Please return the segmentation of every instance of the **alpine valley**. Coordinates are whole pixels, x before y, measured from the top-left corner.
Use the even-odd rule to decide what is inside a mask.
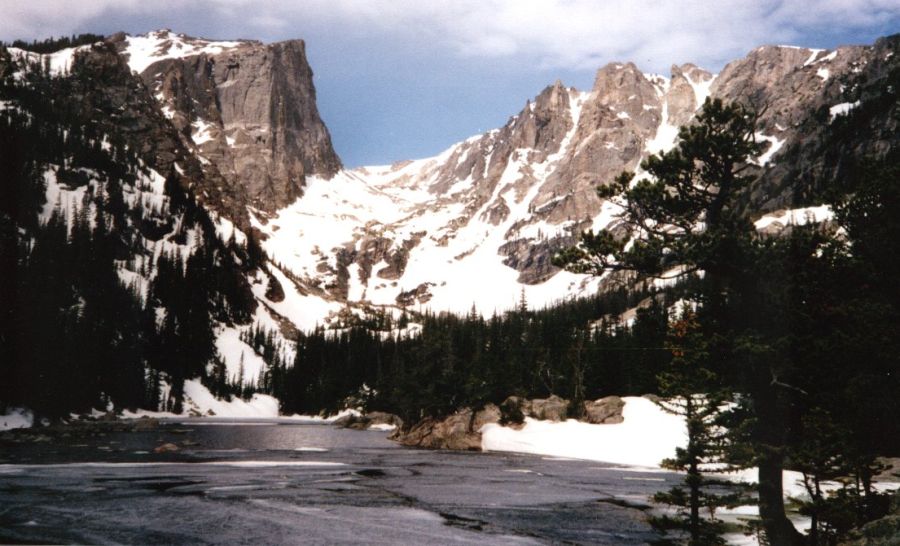
[[[692,64],[673,65],[668,76],[643,73],[633,62],[612,63],[598,69],[592,90],[577,90],[557,81],[543,90],[504,126],[459,142],[435,157],[352,169],[343,168],[316,108],[316,94],[302,42],[210,41],[162,30],[142,35],[87,36],[77,42],[0,49],[5,174],[20,177],[3,183],[3,252],[4,282],[6,332],[29,315],[41,320],[28,291],[46,292],[46,271],[22,273],[21,267],[58,269],[71,312],[86,313],[92,305],[73,280],[89,258],[110,261],[125,299],[134,299],[134,328],[161,331],[186,327],[192,320],[210,323],[180,337],[202,339],[195,361],[174,365],[162,346],[153,366],[152,335],[135,338],[134,382],[155,375],[148,401],[158,404],[156,371],[164,371],[163,387],[215,373],[246,387],[267,375],[275,356],[289,365],[295,358],[297,333],[378,323],[382,329],[415,332],[424,313],[499,315],[522,306],[537,309],[639,283],[640,279],[611,273],[597,277],[561,270],[552,263],[555,253],[576,243],[581,231],[606,229],[625,236],[616,201],[599,198],[595,190],[626,169],[643,178],[641,160],[674,147],[680,126],[688,124],[708,97],[746,104],[757,112],[755,136],[763,151],[748,164],[756,180],[741,198],[746,213],[762,232],[776,234],[792,225],[832,220],[824,195],[860,157],[882,157],[898,145],[898,115],[890,80],[897,74],[897,36],[870,45],[823,50],[763,45],[714,74]],[[6,401],[39,408],[34,392],[59,400],[39,374],[7,368],[5,385],[34,385],[3,394]],[[3,338],[7,363],[28,354],[76,378],[84,375],[57,362],[63,347],[31,347],[31,340],[14,335]],[[38,260],[42,235],[87,240],[65,265],[62,251]],[[100,405],[135,406],[117,401],[112,389],[101,388],[72,407],[56,407],[51,413]],[[652,291],[673,285],[678,268],[646,285]],[[618,314],[619,322],[633,323],[636,307]],[[262,355],[260,336],[278,348]],[[115,331],[126,325],[115,318],[107,326]],[[180,405],[180,387],[169,405]],[[342,396],[363,387],[361,380]]]
[[[673,65],[669,75],[646,74],[631,61],[599,67],[592,89],[578,90],[557,81],[541,91],[503,126],[453,145],[435,157],[350,169],[342,165],[319,113],[304,42],[213,41],[161,30],[142,35],[93,35],[0,45],[0,412],[2,431],[23,424],[66,438],[90,417],[179,434],[153,418],[327,416],[343,411],[345,427],[395,431],[391,439],[417,447],[528,452],[666,468],[679,473],[633,480],[684,481],[665,492],[653,486],[653,505],[676,507],[647,519],[629,502],[614,505],[639,521],[633,544],[664,536],[690,544],[721,544],[720,535],[738,527],[715,517],[717,507],[753,506],[759,532],[772,544],[829,544],[898,532],[898,507],[879,489],[886,456],[900,456],[897,257],[900,147],[900,35],[831,50],[760,46],[715,74],[693,64]],[[803,536],[786,516],[784,470],[800,473],[804,498],[797,505],[810,530]],[[101,542],[114,535],[9,533],[0,512],[0,540]],[[706,475],[722,468],[755,469],[756,498],[747,502],[737,486]],[[30,443],[51,441],[37,432],[3,432],[0,442],[30,464]],[[190,458],[194,439],[176,440],[131,455]],[[445,526],[481,531],[487,522],[442,514]],[[496,509],[485,516],[505,531],[520,529]],[[401,476],[370,469],[353,473],[351,480]],[[560,530],[523,536],[569,541]],[[199,455],[204,464],[218,464],[223,449]],[[371,502],[411,502],[405,492]],[[202,438],[233,447],[213,432]],[[195,483],[172,481],[173,492]],[[363,464],[334,460],[312,465]]]

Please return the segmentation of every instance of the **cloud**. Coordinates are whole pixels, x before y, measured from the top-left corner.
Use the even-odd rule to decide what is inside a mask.
[[[12,6],[0,24],[0,37],[38,37],[72,33],[109,13],[159,16],[168,12],[173,29],[206,11],[231,28],[248,28],[242,33],[282,34],[296,28],[323,27],[337,36],[379,36],[415,47],[440,50],[466,58],[500,59],[514,56],[545,67],[579,70],[596,68],[599,63],[613,59],[632,60],[650,68],[662,68],[671,63],[689,60],[714,67],[763,43],[787,43],[819,30],[850,29],[889,24],[900,20],[900,3],[896,0],[680,0],[631,0],[627,2],[599,0],[456,0],[452,2],[415,0],[310,0],[289,3],[272,0],[214,0],[141,2],[137,0],[95,0],[73,3],[67,0],[33,0]]]
[[[32,39],[72,34],[82,24],[98,17],[114,8],[129,10],[139,9],[141,4],[135,0],[93,0],[75,3],[57,0],[33,0],[26,2],[4,2],[3,7],[3,16],[0,20],[0,39],[9,40],[17,38]]]
[[[355,27],[375,28],[394,35],[413,34],[427,36],[430,47],[442,47],[462,56],[492,58],[519,56],[535,59],[544,66],[574,69],[595,68],[598,59],[648,60],[656,65],[687,60],[715,64],[740,55],[759,44],[791,42],[806,34],[833,27],[850,29],[882,24],[900,19],[900,3],[896,0],[720,0],[712,3],[707,0],[631,0],[627,2],[596,0],[457,0],[453,2],[412,0],[309,0],[289,7],[274,1],[252,2],[254,9],[271,14],[318,18],[343,25],[344,30]],[[218,0],[232,7],[243,0]]]

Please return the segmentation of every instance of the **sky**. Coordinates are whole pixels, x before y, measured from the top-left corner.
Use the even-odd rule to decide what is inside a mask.
[[[632,61],[645,71],[668,75],[671,65],[691,62],[714,72],[761,44],[782,44],[827,48],[850,44],[870,44],[878,37],[900,32],[900,0],[380,0],[0,0],[0,40],[35,39],[86,32],[109,34],[122,30],[134,35],[162,28],[206,38],[249,38],[269,42],[295,38],[304,38],[315,79],[320,114],[331,132],[334,146],[346,166],[375,165],[435,155],[458,141],[503,125],[540,91],[558,79],[581,90],[590,90],[597,69],[609,62]]]

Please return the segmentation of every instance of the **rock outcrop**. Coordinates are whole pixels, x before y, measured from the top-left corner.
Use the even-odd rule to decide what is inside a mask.
[[[498,422],[500,418],[500,410],[494,404],[489,404],[480,410],[475,411],[470,408],[464,408],[443,419],[425,418],[411,427],[407,430],[398,429],[390,438],[404,445],[434,449],[467,450],[481,450],[481,435],[480,430],[485,424]]]
[[[549,398],[530,400],[515,396],[509,396],[499,407],[490,403],[480,410],[474,411],[470,408],[462,408],[453,414],[441,419],[431,417],[423,419],[407,429],[399,427],[390,438],[404,445],[437,449],[464,450],[481,450],[481,428],[487,423],[496,423],[514,428],[523,426],[525,418],[555,422],[567,420],[570,405],[569,401],[552,394]],[[585,421],[594,424],[615,424],[623,422],[622,411],[626,402],[616,396],[610,396],[585,403]]]
[[[563,421],[567,418],[568,412],[569,402],[555,395],[551,395],[548,399],[536,399],[531,402],[525,414],[529,417],[536,419],[556,422]]]
[[[332,423],[334,426],[359,430],[367,430],[373,427],[389,427],[402,428],[403,424],[403,420],[396,415],[384,412],[375,411],[360,415],[352,414],[347,415],[336,420]]]
[[[222,45],[165,31],[158,31],[140,39],[156,44],[148,59],[137,57],[135,38],[119,35],[115,39],[118,49],[140,73],[164,112],[203,161],[216,167],[230,188],[240,188],[246,193],[247,205],[270,212],[288,205],[300,196],[307,176],[332,177],[342,166],[333,149],[329,133],[318,113],[312,71],[307,61],[303,40],[291,40],[267,45],[253,41],[226,42]],[[236,210],[225,210],[229,217],[235,216]]]

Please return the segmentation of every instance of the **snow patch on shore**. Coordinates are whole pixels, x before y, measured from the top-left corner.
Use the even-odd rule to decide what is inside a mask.
[[[21,428],[30,428],[34,422],[34,417],[32,411],[22,408],[11,408],[4,414],[0,414],[0,431],[4,431]]]
[[[624,422],[616,425],[598,425],[585,423],[570,419],[564,422],[549,422],[526,418],[524,428],[517,430],[495,424],[485,425],[482,429],[482,450],[487,451],[505,451],[600,461],[615,464],[658,468],[661,460],[674,456],[675,448],[687,446],[687,433],[685,423],[681,417],[667,413],[649,399],[638,397],[625,397],[623,412]]]

